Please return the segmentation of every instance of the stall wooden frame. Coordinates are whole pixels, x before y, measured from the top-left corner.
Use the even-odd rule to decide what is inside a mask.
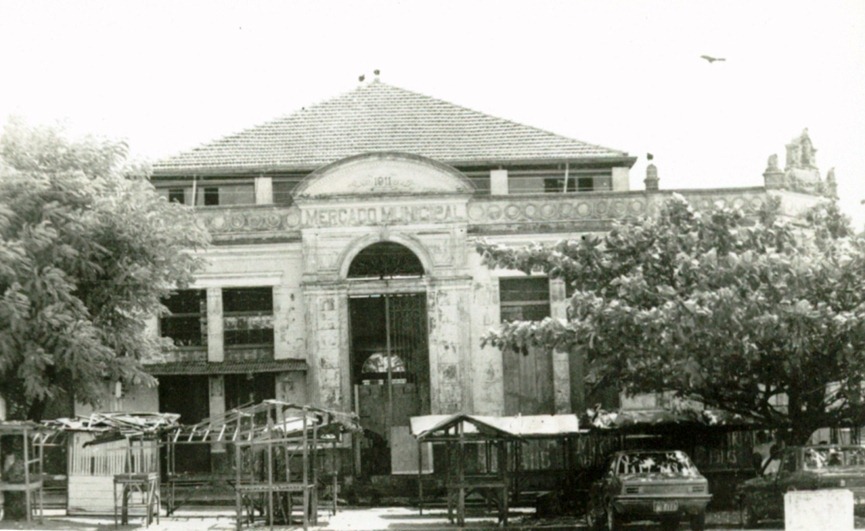
[[[291,523],[293,508],[292,496],[300,492],[303,529],[316,524],[318,512],[319,452],[328,449],[333,452],[332,467],[332,512],[337,512],[338,470],[336,455],[338,445],[344,433],[359,432],[360,428],[355,415],[308,406],[301,406],[277,400],[266,400],[257,404],[243,406],[193,425],[185,426],[168,437],[169,512],[174,509],[175,495],[172,479],[176,478],[175,444],[226,444],[233,448],[233,478],[230,482],[235,494],[236,528],[240,530],[245,519],[250,525],[254,522],[256,508],[264,512],[267,525],[272,529],[277,512],[283,512],[285,523]]]
[[[39,522],[43,522],[44,512],[44,451],[40,440],[50,434],[44,426],[28,421],[1,421],[0,426],[0,436],[20,436],[22,440],[24,481],[20,483],[16,482],[0,481],[0,492],[23,492],[25,497],[26,522],[30,522],[33,517],[34,508],[33,503],[37,501]]]

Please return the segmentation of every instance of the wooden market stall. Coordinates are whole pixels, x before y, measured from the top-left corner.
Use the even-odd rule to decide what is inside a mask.
[[[184,426],[167,438],[169,497],[169,512],[175,508],[175,482],[182,477],[176,473],[176,446],[193,444],[225,445],[233,451],[233,473],[229,483],[235,494],[237,523],[238,531],[244,521],[253,524],[258,510],[272,529],[275,522],[290,524],[295,509],[299,509],[303,529],[317,522],[318,504],[318,488],[322,465],[320,454],[329,450],[331,454],[332,510],[336,513],[338,472],[337,447],[344,433],[361,431],[355,415],[307,406],[301,406],[277,400],[266,400],[261,403],[240,407],[194,425]]]
[[[424,443],[436,443],[445,445],[445,461],[448,520],[461,526],[465,525],[466,496],[474,492],[482,494],[487,501],[496,505],[498,522],[503,525],[507,525],[510,492],[509,467],[510,444],[524,442],[523,438],[501,422],[501,418],[456,414],[458,415],[412,417],[411,422],[412,433],[420,445]],[[423,452],[419,450],[418,474],[419,510],[423,513],[423,484],[421,480]],[[481,462],[471,470],[466,464],[477,451],[481,456]]]
[[[67,515],[91,514],[112,514],[126,522],[132,509],[144,517],[146,525],[157,518],[161,501],[159,480],[160,474],[159,443],[164,434],[178,428],[178,415],[169,413],[141,413],[112,412],[92,414],[84,417],[54,419],[43,423],[54,431],[54,437],[40,439],[41,445],[55,444],[58,437],[65,437],[67,448]]]
[[[38,508],[38,520],[42,522],[44,502],[44,480],[43,447],[39,442],[51,432],[44,426],[28,421],[0,421],[0,437],[10,440],[15,439],[15,445],[20,441],[22,455],[8,451],[6,455],[0,454],[0,463],[2,463],[2,476],[0,476],[0,493],[23,493],[25,503],[26,521],[30,522]]]

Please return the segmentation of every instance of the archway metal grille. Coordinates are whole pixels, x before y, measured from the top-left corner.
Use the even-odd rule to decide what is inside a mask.
[[[424,275],[423,265],[414,253],[403,245],[393,242],[380,242],[371,245],[362,250],[354,259],[349,267],[348,278],[368,278],[381,279],[399,277],[419,277]]]

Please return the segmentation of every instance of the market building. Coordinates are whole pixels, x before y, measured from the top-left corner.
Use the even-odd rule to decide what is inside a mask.
[[[564,317],[568,290],[561,281],[484,267],[474,246],[479,238],[511,245],[553,241],[606,231],[613,221],[652,214],[675,190],[661,190],[656,166],[650,164],[639,189],[631,189],[631,169],[637,159],[629,153],[568,138],[392,86],[376,79],[343,95],[156,163],[151,182],[167,200],[197,206],[199,221],[211,232],[214,245],[206,252],[207,266],[190,289],[180,291],[166,303],[173,314],[152,321],[153,333],[172,338],[176,347],[145,365],[160,381],[158,389],[118,389],[109,405],[114,409],[177,412],[187,424],[266,397],[358,413],[367,435],[355,461],[363,474],[415,473],[417,448],[409,432],[409,417],[426,414],[522,415],[584,412],[586,405],[581,359],[567,352],[540,352],[530,357],[481,346],[481,336],[504,320]],[[761,185],[747,188],[676,190],[698,208],[721,204],[755,210],[774,196],[791,217],[833,189],[816,169],[813,147],[806,131],[788,147],[787,165],[782,171],[771,157]],[[222,450],[215,444],[208,455],[188,455],[188,467],[206,470]],[[661,406],[655,397],[638,397],[621,404],[637,410]]]

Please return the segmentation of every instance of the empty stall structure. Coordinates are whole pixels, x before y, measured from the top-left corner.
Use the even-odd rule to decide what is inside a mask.
[[[44,496],[44,469],[43,465],[44,449],[41,443],[51,432],[45,426],[28,421],[0,421],[0,439],[3,443],[0,447],[0,462],[5,477],[0,478],[0,493],[5,493],[7,500],[20,494],[24,499],[25,520],[29,523],[37,513],[39,522],[43,519]]]
[[[57,434],[51,438],[43,438],[40,442],[45,446],[56,444],[60,437],[64,437],[67,448],[67,515],[91,514],[112,514],[126,523],[131,513],[144,517],[146,525],[157,517],[161,503],[159,449],[160,441],[164,434],[176,430],[178,415],[167,413],[134,413],[112,412],[108,413],[94,413],[85,417],[55,419],[43,422]]]
[[[337,510],[338,471],[337,450],[344,433],[359,433],[361,429],[355,415],[307,406],[301,406],[277,400],[266,400],[259,403],[240,407],[193,425],[184,426],[167,438],[169,497],[169,513],[176,508],[175,481],[181,477],[176,474],[176,449],[183,445],[223,445],[233,454],[230,465],[231,473],[226,482],[235,493],[236,526],[239,531],[244,523],[254,524],[258,512],[272,529],[275,523],[292,525],[297,509],[304,529],[317,522],[320,480],[323,476],[321,466],[329,462],[333,513]],[[323,461],[320,457],[329,450],[331,459]]]

